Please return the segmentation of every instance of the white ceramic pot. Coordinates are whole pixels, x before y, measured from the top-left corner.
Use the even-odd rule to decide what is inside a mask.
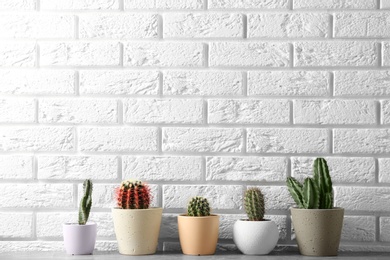
[[[243,254],[252,255],[265,255],[270,253],[275,247],[278,241],[279,235],[278,227],[274,222],[269,220],[259,221],[238,220],[234,225],[233,230],[233,238],[235,243],[237,247]]]
[[[143,255],[154,254],[157,249],[159,235],[162,216],[162,208],[138,209],[127,209],[113,208],[112,211],[115,232],[118,244],[119,253],[126,255]]]
[[[97,226],[96,223],[88,222],[84,225],[80,225],[75,223],[67,223],[63,224],[63,230],[64,244],[67,254],[78,255],[83,255],[92,254],[95,246],[97,230]]]

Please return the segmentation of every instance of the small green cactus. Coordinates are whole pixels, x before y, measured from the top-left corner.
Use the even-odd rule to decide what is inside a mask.
[[[244,205],[246,213],[250,221],[261,221],[264,219],[265,207],[263,194],[261,192],[259,188],[251,188],[247,190],[246,191],[244,197]]]
[[[93,184],[91,180],[90,179],[86,179],[83,184],[83,192],[84,194],[80,202],[79,213],[79,225],[84,225],[87,223],[89,216],[92,204],[92,196]]]
[[[121,183],[121,186],[116,189],[116,199],[118,207],[124,209],[148,209],[150,205],[150,202],[152,198],[149,186],[141,181],[137,180],[126,180]]]
[[[201,216],[209,216],[210,214],[210,207],[208,202],[207,199],[199,196],[195,197],[193,197],[188,204],[187,213],[188,216],[192,216],[196,217]]]

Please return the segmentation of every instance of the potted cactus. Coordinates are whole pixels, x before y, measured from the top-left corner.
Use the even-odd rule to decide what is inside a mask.
[[[63,231],[64,243],[67,254],[78,255],[92,254],[93,252],[96,240],[97,227],[96,223],[88,222],[88,220],[92,204],[92,195],[93,185],[91,180],[88,179],[83,182],[83,196],[80,202],[78,223],[67,223],[63,224]]]
[[[291,208],[292,220],[298,246],[299,250],[302,255],[313,256],[334,256],[338,254],[339,245],[343,223],[344,209],[333,206],[333,192],[332,183],[326,160],[322,158],[317,158],[314,162],[313,168],[314,172],[313,178],[307,177],[302,184],[292,177],[287,177],[287,186],[289,191],[297,206]]]
[[[264,197],[259,188],[251,188],[246,191],[244,197],[244,206],[248,219],[241,219],[236,221],[233,228],[233,239],[237,247],[243,254],[252,255],[262,255],[269,254],[275,247],[278,241],[279,235],[278,227],[275,222],[264,218],[265,208]]]
[[[178,215],[178,227],[180,243],[183,253],[187,255],[211,255],[215,253],[219,232],[219,216],[217,215],[210,214],[210,207],[206,198],[200,197],[195,197],[190,200],[187,209],[187,214]]]
[[[149,186],[141,181],[137,180],[124,180],[116,190],[116,207],[112,209],[113,219],[115,232],[118,243],[118,248],[120,253],[126,255],[141,255],[154,254],[157,249],[159,235],[162,216],[162,208],[149,208],[152,197]]]

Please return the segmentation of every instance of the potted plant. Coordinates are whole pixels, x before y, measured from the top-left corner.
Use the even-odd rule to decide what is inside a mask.
[[[233,228],[233,239],[237,247],[243,254],[252,255],[262,255],[269,254],[276,246],[279,236],[278,228],[275,222],[264,218],[265,207],[263,194],[261,192],[259,188],[250,188],[245,192],[244,199],[244,206],[248,219],[241,219],[236,221]]]
[[[126,255],[141,255],[154,254],[157,249],[159,235],[162,216],[162,208],[149,208],[152,197],[149,186],[141,181],[137,180],[127,180],[122,182],[120,186],[116,190],[116,201],[117,207],[112,209],[113,219],[115,232],[118,244],[119,253]]]
[[[90,212],[92,203],[92,193],[93,185],[91,180],[88,179],[83,182],[83,196],[80,202],[79,211],[79,218],[78,223],[65,223],[63,226],[63,231],[64,243],[67,254],[78,255],[92,254],[93,252],[96,240],[97,228],[96,223],[88,222]]]
[[[292,220],[298,246],[299,250],[302,255],[313,256],[337,256],[343,223],[344,212],[344,208],[333,207],[333,192],[332,183],[326,160],[322,158],[317,158],[314,162],[314,174],[313,178],[309,177],[305,179],[303,184],[291,177],[287,177],[287,185],[290,193],[298,207],[291,208]]]
[[[215,253],[218,240],[219,230],[219,215],[210,214],[210,207],[206,198],[200,197],[193,197],[188,204],[187,214],[178,215],[178,227],[180,243],[183,253],[187,255],[211,255]]]

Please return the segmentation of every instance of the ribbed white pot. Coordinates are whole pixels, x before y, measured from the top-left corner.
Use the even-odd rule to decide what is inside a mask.
[[[77,255],[81,255],[92,254],[94,249],[95,243],[96,241],[97,227],[96,223],[88,222],[84,225],[80,225],[75,223],[67,223],[63,224],[63,230],[64,244],[67,254]]]
[[[259,221],[238,220],[234,225],[233,230],[233,238],[235,243],[237,247],[243,254],[252,255],[265,255],[270,253],[275,247],[278,241],[279,235],[278,227],[274,222],[269,220]]]

